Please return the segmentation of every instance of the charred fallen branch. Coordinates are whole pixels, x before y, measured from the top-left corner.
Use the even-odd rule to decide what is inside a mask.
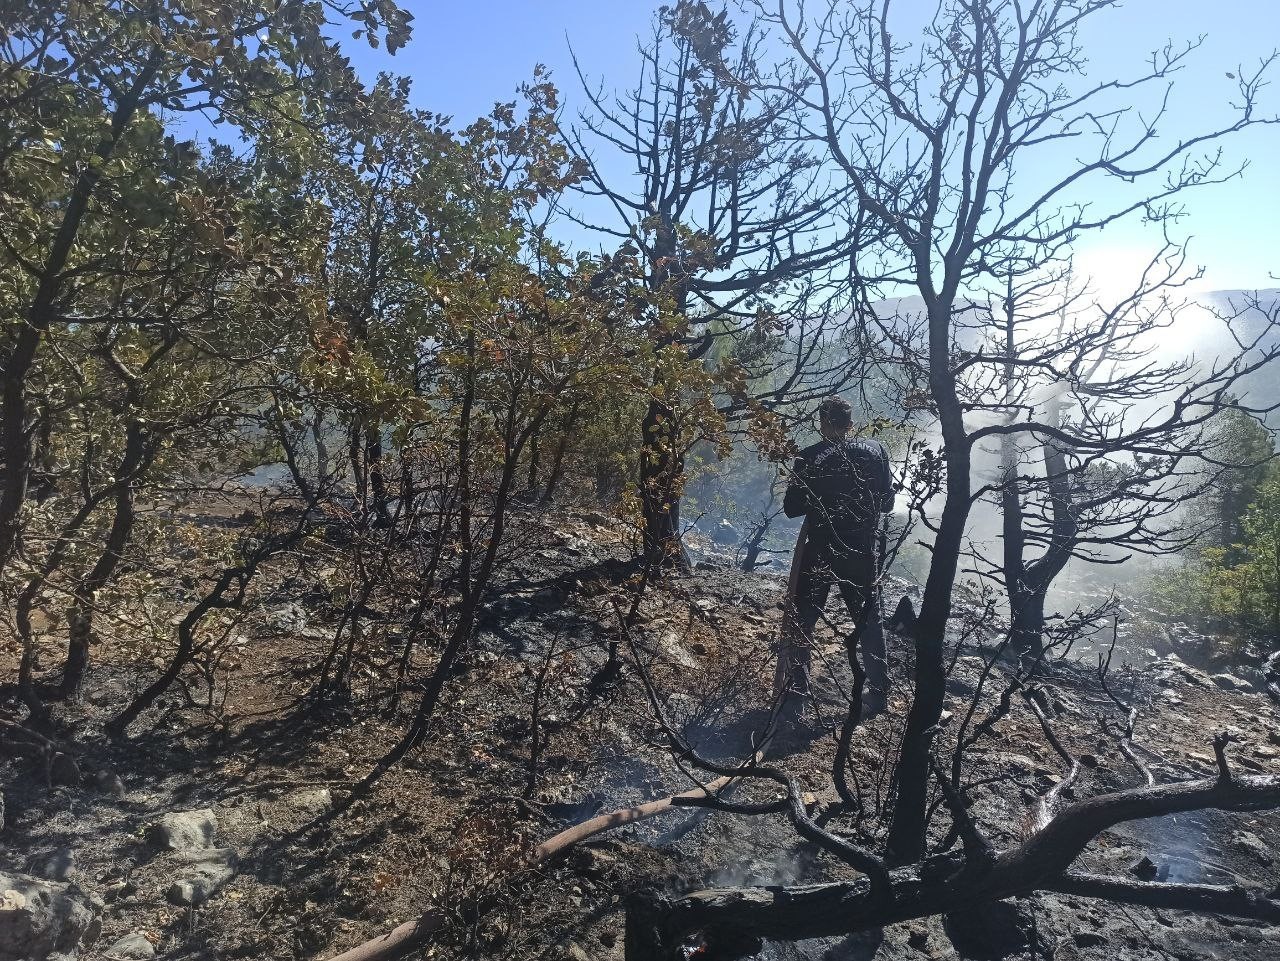
[[[535,847],[525,868],[530,871],[553,862],[575,846],[597,835],[621,826],[654,817],[677,807],[713,797],[734,779],[723,775],[701,787],[663,798],[599,815],[562,831]],[[430,942],[445,922],[445,912],[430,907],[417,918],[402,924],[388,932],[334,956],[330,961],[386,961],[402,957]],[[481,905],[479,909],[482,913],[489,905]]]
[[[1077,802],[1061,809],[1044,828],[1018,846],[978,859],[955,854],[931,859],[889,872],[888,885],[876,891],[868,879],[831,884],[705,890],[670,899],[649,899],[633,906],[628,918],[627,961],[664,961],[677,958],[695,938],[718,952],[745,956],[759,940],[796,940],[853,933],[911,919],[936,915],[1040,890],[1174,909],[1223,913],[1271,922],[1280,917],[1280,902],[1254,890],[1203,885],[1145,884],[1071,873],[1069,867],[1091,841],[1107,829],[1122,822],[1208,808],[1236,811],[1280,808],[1280,776],[1235,776],[1139,787]]]

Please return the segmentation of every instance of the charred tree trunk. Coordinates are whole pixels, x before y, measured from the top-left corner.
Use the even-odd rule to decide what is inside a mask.
[[[1021,657],[1027,660],[1036,660],[1042,657],[1044,649],[1045,605],[1045,592],[1041,590],[1028,590],[1021,588],[1010,595],[1011,633],[1011,649]]]
[[[745,549],[740,569],[750,574],[759,566],[758,559],[763,550],[763,544],[773,522],[780,512],[774,507],[777,501],[779,485],[782,480],[781,473],[775,473],[774,479],[770,486],[769,497],[760,514],[759,523],[754,526],[745,541]]]
[[[573,430],[575,426],[579,409],[579,402],[575,400],[566,415],[553,457],[552,464],[547,479],[546,486],[541,498],[541,505],[545,507],[550,506],[554,501],[554,496],[562,477]]]
[[[1023,528],[1022,487],[1017,472],[1017,455],[1015,441],[1010,437],[1004,437],[1001,443],[1002,472],[1001,507],[1003,558],[1003,576],[1008,596],[1010,615],[1010,647],[1018,656],[1026,658],[1039,658],[1043,648],[1044,608],[1044,592],[1036,590],[1029,580],[1025,559],[1025,532]]]
[[[535,435],[529,442],[529,462],[526,488],[530,495],[535,494],[538,489],[541,471],[541,462],[539,436]]]
[[[316,483],[317,488],[322,489],[328,486],[331,458],[327,442],[324,435],[325,429],[323,412],[317,408],[310,425],[315,452],[317,466]]]
[[[680,486],[683,470],[683,460],[678,451],[679,438],[672,411],[665,405],[655,399],[650,401],[642,425],[644,445],[641,452],[639,484],[644,528],[644,550],[647,561],[657,569],[689,566],[680,535]]]
[[[46,259],[42,265],[36,290],[0,371],[0,465],[4,466],[0,481],[0,571],[7,565],[20,540],[20,512],[26,497],[31,458],[30,415],[26,383],[42,339],[54,322],[65,281],[64,273],[91,200],[110,156],[139,108],[143,92],[153,80],[161,62],[161,53],[157,48],[128,90],[124,91],[111,118],[110,129],[96,151],[102,163],[86,164],[72,189]]]
[[[937,407],[943,437],[946,468],[946,496],[933,548],[933,556],[913,634],[916,660],[914,694],[904,734],[898,768],[898,796],[888,840],[889,855],[899,863],[911,863],[923,858],[927,820],[930,743],[944,706],[946,674],[944,659],[945,630],[951,611],[953,589],[971,503],[971,448],[950,362],[950,340],[952,295],[935,297],[929,307],[930,353],[930,390]]]
[[[78,696],[88,666],[93,635],[93,620],[97,594],[110,580],[117,569],[132,535],[135,518],[133,480],[144,460],[145,437],[137,420],[130,422],[126,429],[125,450],[116,474],[117,485],[112,523],[101,553],[88,575],[74,587],[72,603],[67,613],[68,633],[68,648],[58,695],[64,698]]]
[[[1052,522],[1048,544],[1041,556],[1028,563],[1025,558],[1025,537],[1022,527],[1021,492],[1016,477],[1007,473],[1003,495],[1005,554],[1005,581],[1009,595],[1012,649],[1025,659],[1038,660],[1044,653],[1045,611],[1048,592],[1054,581],[1065,568],[1073,553],[1078,535],[1078,525],[1067,460],[1063,448],[1056,441],[1048,440],[1043,443],[1044,461]]]
[[[368,476],[369,489],[372,499],[372,507],[374,514],[373,528],[378,529],[390,529],[393,524],[388,505],[388,497],[384,469],[384,452],[381,426],[375,423],[368,426],[365,433],[364,461]]]
[[[876,892],[866,877],[851,882],[775,887],[711,889],[672,899],[651,898],[634,903],[628,915],[626,949],[627,961],[670,961],[689,956],[687,950],[695,938],[716,958],[745,958],[758,951],[760,940],[792,941],[849,934],[916,918],[967,910],[994,901],[1039,890],[1052,890],[1131,903],[1195,910],[1207,910],[1266,920],[1280,919],[1280,902],[1257,890],[1194,885],[1129,883],[1074,874],[1068,869],[1087,844],[1109,827],[1122,822],[1198,809],[1257,810],[1280,806],[1280,777],[1230,777],[1143,787],[1080,801],[1061,810],[1048,825],[1018,847],[966,861],[960,854],[943,856],[892,871],[887,890]]]
[[[740,568],[744,572],[749,573],[754,572],[759,565],[758,558],[763,549],[763,541],[767,535],[770,524],[770,520],[765,520],[754,528],[745,542],[746,546]]]

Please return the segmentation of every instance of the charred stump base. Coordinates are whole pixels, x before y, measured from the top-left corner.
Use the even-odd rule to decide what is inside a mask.
[[[675,897],[648,897],[635,900],[627,909],[625,961],[739,961],[757,954],[766,940],[787,942],[848,935],[922,917],[990,914],[998,901],[1048,891],[1119,903],[1231,916],[1280,924],[1280,900],[1258,888],[1135,882],[1066,871],[1044,874],[1028,872],[1006,853],[984,868],[967,867],[955,872],[956,861],[946,856],[891,872],[887,891],[874,893],[868,880],[804,885],[710,889]]]
[[[626,919],[625,961],[683,961],[695,957],[700,961],[737,961],[757,955],[763,948],[763,938],[714,923],[702,926],[695,917],[682,917],[675,901],[655,895],[643,895],[629,903]]]
[[[935,912],[929,909],[936,903],[933,897],[921,897],[928,890],[942,895],[946,887],[923,882],[915,870],[894,871],[893,891],[887,896],[873,896],[869,882],[863,879],[845,883],[712,889],[693,892],[679,897],[647,897],[634,901],[627,910],[625,961],[682,961],[693,956],[702,961],[736,961],[758,954],[765,940],[788,941],[844,935]],[[957,900],[957,892],[951,890],[949,900]]]
[[[885,889],[876,891],[868,879],[801,885],[709,889],[671,898],[649,898],[630,905],[627,918],[626,961],[682,961],[693,956],[702,961],[736,961],[758,953],[764,940],[788,942],[817,938],[845,936],[919,918],[974,910],[1037,888],[1016,870],[1002,869],[996,861],[970,865],[954,852],[889,872]]]

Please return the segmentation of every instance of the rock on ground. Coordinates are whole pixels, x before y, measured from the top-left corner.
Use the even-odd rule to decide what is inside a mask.
[[[1230,691],[1249,691],[1252,685],[1246,680],[1228,673],[1220,673],[1212,676],[1211,679],[1219,688]]]
[[[0,961],[43,961],[55,953],[67,957],[75,957],[81,945],[93,943],[101,929],[101,905],[70,885],[45,881],[26,875],[0,872]]]
[[[295,793],[287,799],[286,803],[289,808],[301,814],[317,817],[331,810],[333,806],[332,792],[326,788],[322,789],[303,791]]]
[[[103,952],[105,957],[114,961],[141,961],[154,958],[156,954],[154,947],[148,939],[140,933],[135,932],[124,936],[115,942]]]
[[[211,808],[191,811],[172,812],[163,816],[147,828],[147,836],[154,847],[176,851],[211,848],[217,829],[217,819]]]
[[[174,875],[180,878],[168,888],[167,899],[173,903],[183,905],[199,905],[206,901],[236,874],[236,853],[230,848],[198,848],[177,852],[171,860]]]
[[[37,856],[31,860],[28,870],[34,875],[48,880],[59,881],[67,881],[75,871],[75,850],[69,847],[61,847]]]
[[[1024,905],[1014,901],[1001,901],[983,905],[944,917],[944,928],[952,943],[963,957],[988,961],[993,961],[1028,952],[1033,936],[1040,943],[1044,939],[1036,934],[1030,910]],[[1038,950],[1048,946],[1037,942]]]

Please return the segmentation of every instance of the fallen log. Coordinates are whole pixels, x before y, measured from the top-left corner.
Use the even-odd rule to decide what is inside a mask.
[[[574,846],[595,836],[621,826],[651,818],[678,806],[681,801],[705,799],[726,788],[735,778],[723,775],[701,787],[660,799],[606,813],[565,829],[535,847],[526,865],[527,869],[534,869],[550,863]],[[415,919],[400,925],[388,932],[332,957],[329,961],[391,961],[425,945],[440,928],[444,920],[444,913],[432,907]]]
[[[1068,869],[1087,844],[1114,824],[1193,810],[1257,811],[1280,808],[1280,776],[1229,776],[1163,785],[1138,787],[1080,801],[1061,809],[1044,827],[1020,845],[975,862],[949,855],[892,871],[879,893],[867,878],[838,883],[702,890],[673,898],[657,897],[635,902],[627,913],[627,961],[668,961],[685,956],[690,941],[701,938],[718,957],[746,957],[761,940],[789,941],[846,935],[912,919],[965,910],[989,902],[1045,890],[1151,906],[1229,914],[1271,922],[1280,917],[1280,902],[1257,890],[1199,885],[1137,884],[1072,873]]]

